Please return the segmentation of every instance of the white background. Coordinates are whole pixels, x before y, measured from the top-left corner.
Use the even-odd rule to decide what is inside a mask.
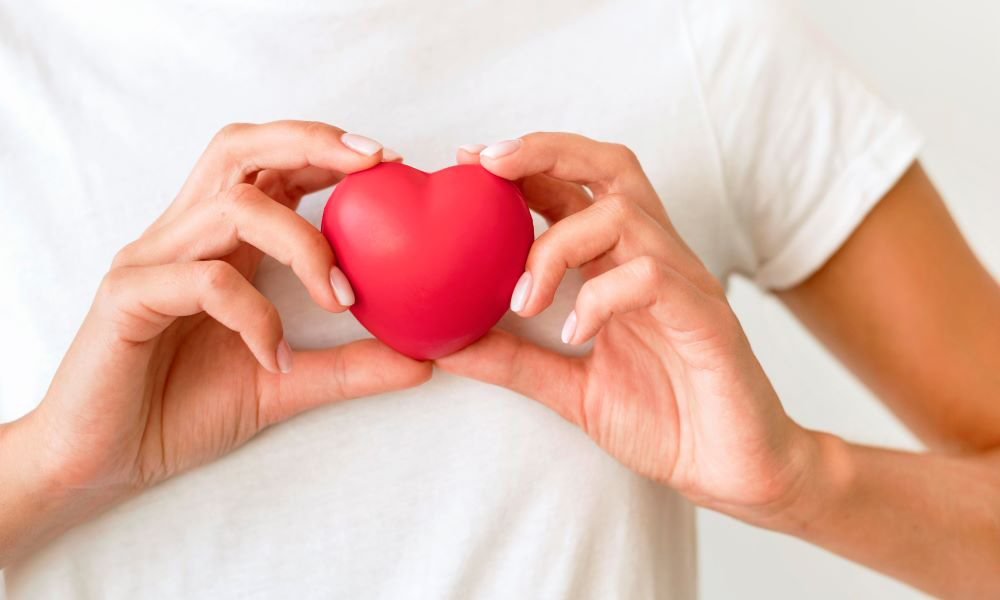
[[[809,16],[890,102],[904,110],[927,138],[921,159],[974,249],[995,276],[1000,275],[1000,3],[990,0],[799,0]],[[866,389],[816,344],[776,301],[759,293],[744,281],[734,281],[730,298],[790,414],[805,426],[831,431],[857,442],[917,449],[917,443]],[[881,600],[924,598],[916,591],[797,540],[749,527],[722,516],[700,511],[700,594],[707,600],[741,598],[877,598]]]

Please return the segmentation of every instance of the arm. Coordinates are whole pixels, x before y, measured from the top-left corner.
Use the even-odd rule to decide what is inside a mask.
[[[1000,288],[972,254],[931,183],[916,164],[873,210],[844,245],[825,266],[799,286],[778,294],[797,316],[860,377],[932,450],[921,455],[863,447],[828,438],[823,443],[823,482],[801,505],[804,512],[782,529],[943,596],[982,597],[1000,589],[1000,347]]]
[[[1000,443],[1000,287],[974,256],[952,220],[939,195],[918,164],[913,166],[881,201],[837,253],[815,274],[798,286],[778,295],[803,323],[852,370],[931,448],[942,450],[989,450]]]
[[[936,453],[917,454],[855,445],[825,434],[813,433],[818,448],[809,483],[788,510],[777,518],[764,519],[753,523],[793,535],[916,586],[940,598],[993,598],[1000,589],[1000,457],[996,452],[959,456]]]
[[[521,317],[531,317],[548,307],[566,268],[580,268],[586,280],[563,329],[566,344],[593,342],[593,351],[582,357],[565,356],[499,331],[438,363],[443,369],[504,386],[539,400],[578,426],[623,465],[679,492],[698,504],[756,525],[794,534],[941,596],[980,597],[1000,592],[1000,462],[987,454],[914,454],[854,446],[827,434],[805,430],[788,418],[726,301],[724,291],[676,233],[635,157],[622,147],[564,134],[531,134],[516,144],[500,144],[462,161],[478,160],[496,175],[521,181],[528,202],[553,224],[533,245],[514,305]],[[784,297],[805,307],[855,359],[898,398],[913,396],[909,419],[952,447],[983,448],[998,435],[987,357],[962,366],[964,351],[940,360],[965,332],[981,354],[989,354],[990,342],[970,338],[1000,318],[996,287],[971,255],[915,169],[875,210],[836,258],[808,282]],[[947,295],[976,296],[973,315],[958,315]],[[944,364],[931,388],[907,368],[916,364],[927,371]],[[828,307],[833,303],[882,309],[853,313]],[[886,345],[884,329],[901,332],[885,351],[870,350]],[[908,318],[931,321],[920,335]],[[593,192],[593,200],[570,182],[584,183]],[[855,255],[855,267],[843,267],[845,255]],[[916,406],[938,406],[930,414]],[[941,418],[948,408],[959,415]]]

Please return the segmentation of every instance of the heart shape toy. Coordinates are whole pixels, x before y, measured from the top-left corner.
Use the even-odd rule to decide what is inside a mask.
[[[478,165],[457,165],[429,174],[399,163],[382,163],[372,168],[348,176],[336,186],[325,208],[321,228],[334,251],[338,263],[354,289],[356,300],[351,310],[360,323],[376,337],[403,354],[419,360],[437,359],[467,346],[485,334],[507,311],[513,289],[522,272],[534,236],[531,216],[519,189],[512,183],[490,173]]]

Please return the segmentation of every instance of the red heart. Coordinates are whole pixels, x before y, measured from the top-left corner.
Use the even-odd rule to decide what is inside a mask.
[[[508,309],[512,291],[525,266],[527,255],[533,240],[533,225],[527,206],[517,186],[484,170],[480,165],[457,165],[429,174],[399,163],[381,163],[373,168],[347,176],[334,190],[325,208],[321,228],[355,292],[356,301],[351,310],[360,323],[376,337],[403,354],[421,360],[440,358],[467,346],[485,334]]]

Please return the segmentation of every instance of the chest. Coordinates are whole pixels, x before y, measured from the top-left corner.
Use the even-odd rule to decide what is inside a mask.
[[[93,22],[83,8],[25,11],[23,51],[7,47],[0,69],[20,86],[0,99],[0,181],[5,193],[0,233],[7,241],[0,259],[16,290],[0,301],[27,350],[9,359],[26,367],[4,389],[4,397],[40,398],[115,251],[134,238],[166,207],[212,134],[227,122],[294,118],[322,120],[375,138],[401,152],[412,165],[429,171],[452,164],[456,146],[465,143],[488,143],[536,130],[564,130],[627,144],[636,152],[680,233],[716,275],[725,276],[734,254],[710,129],[703,115],[696,68],[687,48],[685,27],[671,2],[523,3],[505,7],[422,3],[420,10],[376,3],[349,9],[322,3],[299,3],[293,11],[277,3],[257,2],[243,8],[213,2],[198,8],[142,3],[131,6],[118,24]],[[267,261],[255,282],[281,309],[292,344],[323,345],[365,333],[349,319],[317,328],[332,317],[313,307],[288,270]],[[529,323],[510,323],[530,337],[552,343],[581,283],[570,276],[550,311]],[[317,224],[326,193],[305,198],[299,212]],[[545,226],[536,218],[536,235]]]

